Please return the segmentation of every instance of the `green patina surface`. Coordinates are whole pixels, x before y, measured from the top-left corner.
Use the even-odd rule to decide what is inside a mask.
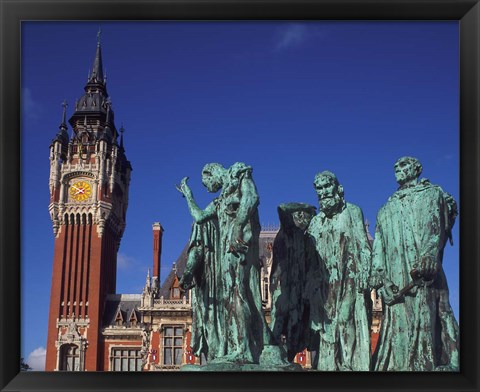
[[[236,163],[227,169],[216,163],[206,165],[202,172],[202,181],[209,192],[222,192],[203,210],[198,207],[185,177],[178,189],[185,197],[194,222],[189,246],[186,270],[180,282],[181,287],[193,290],[193,319],[192,348],[197,356],[204,354],[209,362],[206,366],[185,366],[182,370],[227,371],[301,371],[300,365],[289,364],[297,353],[306,348],[317,353],[313,368],[322,371],[354,371],[383,370],[399,371],[458,370],[458,326],[449,303],[447,282],[442,267],[443,250],[457,215],[457,205],[451,196],[427,180],[418,181],[422,166],[415,158],[403,157],[396,162],[395,171],[399,188],[378,213],[375,238],[372,252],[360,208],[345,201],[343,188],[332,172],[317,173],[314,183],[320,206],[319,213],[315,216],[315,207],[302,203],[289,203],[278,206],[281,227],[274,244],[271,280],[272,300],[271,332],[262,314],[259,278],[259,240],[260,228],[258,214],[259,197],[252,177],[252,168],[242,163]],[[370,289],[376,289],[385,304],[380,337],[375,356],[370,358]]]
[[[202,181],[209,192],[222,191],[203,211],[199,208],[187,183],[188,178],[183,179],[179,189],[186,198],[190,212],[195,222],[191,237],[186,268],[180,284],[184,289],[194,287],[193,324],[192,347],[196,355],[205,354],[209,363],[205,369],[244,370],[247,364],[260,365],[263,347],[271,344],[272,338],[262,313],[259,274],[260,269],[259,250],[259,241],[260,227],[258,213],[259,198],[252,176],[252,168],[242,163],[236,163],[227,169],[219,164],[213,163],[205,166],[202,172]],[[277,365],[286,365],[281,360]]]
[[[370,331],[367,312],[368,302],[366,295],[371,252],[361,209],[355,205],[345,202],[343,189],[333,172],[321,172],[315,177],[314,186],[318,196],[320,211],[311,221],[307,231],[311,244],[308,248],[309,269],[306,295],[310,310],[310,327],[315,338],[310,345],[319,353],[315,366],[317,370],[328,371],[343,370],[366,371],[370,370]]]
[[[409,157],[404,157],[399,159],[395,165],[395,175],[400,186],[378,213],[373,251],[373,268],[371,282],[385,301],[384,312],[377,353],[374,359],[374,369],[382,371],[412,371],[459,370],[459,349],[458,326],[448,299],[448,288],[442,265],[443,251],[448,239],[451,239],[451,230],[457,214],[456,204],[452,197],[437,186],[425,179],[417,181],[422,169],[419,160]]]

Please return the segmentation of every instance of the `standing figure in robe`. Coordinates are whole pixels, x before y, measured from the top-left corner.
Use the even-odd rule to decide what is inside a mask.
[[[307,265],[306,254],[307,237],[306,230],[316,211],[315,207],[304,203],[288,203],[279,205],[278,210],[280,222],[280,229],[275,239],[273,247],[273,260],[270,278],[270,287],[272,292],[271,329],[277,345],[283,344],[281,339],[285,338],[288,361],[292,362],[296,354],[304,350],[307,344],[307,335],[306,326],[308,318],[308,310],[304,303]]]
[[[326,170],[316,175],[314,182],[314,187],[318,196],[320,211],[312,220],[307,230],[312,246],[306,248],[311,251],[308,257],[310,269],[308,273],[307,292],[306,298],[309,300],[311,336],[317,339],[317,370],[328,371],[370,371],[371,354],[370,343],[370,334],[365,294],[371,261],[371,250],[364,224],[363,213],[359,207],[345,201],[343,188],[334,174]]]
[[[227,169],[217,163],[206,164],[202,172],[202,181],[209,192],[215,193],[221,189],[221,193],[203,211],[198,207],[187,184],[188,176],[183,179],[178,189],[185,197],[191,214],[196,224],[202,226],[200,235],[192,234],[193,248],[191,245],[186,271],[181,282],[182,287],[191,287],[196,266],[203,272],[197,273],[198,281],[204,281],[204,287],[199,287],[195,293],[197,304],[194,308],[196,323],[194,327],[193,337],[203,336],[205,344],[214,348],[209,358],[215,357],[216,363],[229,362],[241,364],[258,363],[267,331],[261,308],[259,244],[260,227],[258,213],[259,198],[252,177],[252,168],[242,163],[237,162]],[[202,330],[219,328],[218,334],[208,335],[204,332],[197,331],[199,326]],[[200,319],[208,312],[207,324]],[[207,222],[211,222],[209,227],[204,226]],[[206,249],[209,254],[205,257]]]
[[[402,157],[395,164],[395,175],[399,188],[378,212],[373,250],[371,286],[376,287],[384,302],[384,311],[376,354],[374,358],[374,369],[380,371],[459,371],[459,344],[458,325],[449,302],[448,286],[442,264],[444,248],[448,239],[452,242],[451,231],[457,215],[457,207],[453,198],[438,186],[432,184],[426,179],[418,180],[423,168],[416,158]]]

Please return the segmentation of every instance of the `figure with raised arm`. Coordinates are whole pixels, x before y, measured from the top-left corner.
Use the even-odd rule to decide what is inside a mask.
[[[259,276],[260,264],[258,253],[260,227],[258,213],[259,198],[252,177],[252,168],[242,163],[237,162],[227,169],[217,163],[207,164],[202,171],[202,182],[210,193],[221,192],[204,210],[199,208],[187,183],[188,177],[183,178],[178,189],[185,197],[194,222],[194,226],[189,247],[188,261],[180,285],[185,289],[195,286],[194,320],[192,342],[195,354],[205,353],[212,362],[241,364],[258,363],[266,334],[266,327],[261,308],[261,301]]]

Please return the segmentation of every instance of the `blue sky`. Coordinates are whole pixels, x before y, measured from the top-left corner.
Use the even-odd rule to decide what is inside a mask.
[[[22,355],[39,369],[46,341],[54,237],[48,211],[49,145],[59,128],[64,98],[69,104],[67,115],[72,116],[74,102],[81,96],[95,53],[97,32],[100,26],[103,60],[117,126],[123,124],[126,153],[133,166],[126,230],[119,250],[117,293],[141,293],[147,269],[152,266],[152,223],[160,221],[164,229],[161,279],[166,277],[189,237],[191,221],[185,201],[174,188],[187,175],[199,205],[204,208],[213,197],[201,184],[200,172],[206,162],[219,162],[227,166],[239,160],[254,167],[254,177],[260,197],[260,219],[263,225],[278,224],[276,208],[280,203],[294,201],[318,204],[312,183],[317,171],[332,170],[344,186],[346,199],[362,208],[373,236],[376,213],[396,188],[393,165],[400,156],[408,155],[418,157],[424,166],[423,175],[459,199],[459,114],[458,25],[457,21],[439,22],[242,21],[233,22],[23,22],[22,30]],[[444,260],[453,308],[458,318],[458,278],[459,250],[458,219],[454,231],[455,246],[447,245]]]

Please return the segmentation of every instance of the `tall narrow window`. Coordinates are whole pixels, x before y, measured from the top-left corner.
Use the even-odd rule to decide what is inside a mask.
[[[123,348],[113,348],[111,352],[111,365],[110,367],[111,371],[142,371],[142,358],[140,352],[140,348]]]
[[[163,349],[163,365],[181,365],[183,362],[183,328],[181,327],[170,326],[165,328],[164,332]]]
[[[60,355],[61,355],[60,362],[60,370],[65,371],[80,371],[80,355],[79,346],[71,344],[69,345],[62,345]]]

